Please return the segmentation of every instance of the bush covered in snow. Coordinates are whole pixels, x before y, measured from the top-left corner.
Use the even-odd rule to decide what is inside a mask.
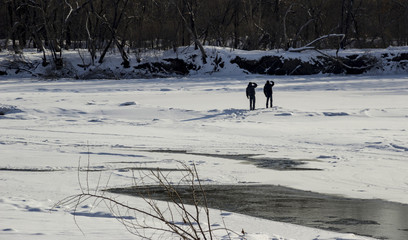
[[[17,57],[13,54],[5,52],[0,53],[0,71],[4,75],[17,75],[30,77],[55,78],[98,79],[123,79],[182,76],[200,74],[222,74],[226,75],[248,73],[274,75],[302,75],[325,74],[353,74],[376,73],[396,74],[408,72],[408,47],[402,47],[379,49],[355,49],[338,51],[334,50],[307,50],[300,52],[294,52],[281,50],[261,51],[247,51],[207,46],[205,48],[209,60],[205,63],[201,60],[199,51],[186,47],[173,50],[158,52],[149,52],[135,54],[134,58],[130,58],[130,68],[125,68],[121,63],[121,59],[117,53],[111,52],[104,62],[92,65],[90,57],[83,53],[79,54],[74,51],[67,51],[63,60],[63,68],[59,69],[52,64],[45,66],[41,64],[41,53],[34,51],[27,51],[21,56]]]

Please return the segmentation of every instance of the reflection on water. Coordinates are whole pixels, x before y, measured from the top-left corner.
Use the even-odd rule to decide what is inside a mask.
[[[208,202],[209,207],[284,222],[345,233],[352,233],[381,239],[408,240],[408,205],[406,205],[378,200],[367,200],[344,198],[319,194],[310,192],[296,190],[279,186],[265,185],[209,185],[204,187]],[[150,186],[142,188],[125,188],[111,189],[110,191],[118,193],[136,195],[141,192],[145,194],[148,193],[149,197],[162,200],[167,200],[166,193],[159,187]],[[190,186],[178,186],[177,189],[187,203],[192,203]]]

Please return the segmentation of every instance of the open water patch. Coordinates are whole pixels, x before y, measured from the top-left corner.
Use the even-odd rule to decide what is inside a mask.
[[[0,167],[0,171],[4,171],[19,172],[49,172],[62,171],[62,170],[50,168],[18,168],[2,167],[1,169]]]
[[[171,168],[163,168],[145,167],[127,167],[123,168],[115,169],[121,172],[136,171],[143,171],[158,172],[156,171],[163,172],[177,172],[188,171],[187,169]]]
[[[113,168],[109,168],[102,166],[89,166],[91,167],[81,168],[68,167],[64,168],[18,168],[4,167],[0,167],[0,172],[4,171],[5,172],[18,172],[22,173],[26,172],[37,173],[45,173],[52,172],[67,171],[90,172],[97,172],[112,171],[112,170],[121,172],[138,171],[145,171],[154,172],[158,171],[163,172],[177,172],[188,171],[188,170],[180,168],[170,168],[148,167],[129,167]]]
[[[280,158],[276,158],[264,157],[259,154],[217,154],[201,153],[189,152],[185,150],[169,150],[147,150],[150,152],[168,153],[179,154],[184,154],[200,156],[219,158],[242,161],[240,162],[253,164],[259,168],[263,168],[277,170],[283,170],[288,171],[292,170],[301,171],[320,171],[323,169],[315,168],[310,168],[305,166],[308,162],[317,161],[321,161],[317,159],[300,159]]]
[[[280,186],[268,185],[202,185],[207,199],[208,207],[272,220],[345,233],[350,233],[382,239],[404,240],[408,239],[408,205],[373,199],[368,200],[347,198],[337,196],[320,194],[306,191],[297,190]],[[109,189],[110,192],[135,196],[143,196],[158,200],[170,201],[170,197],[162,186],[144,186],[140,187],[118,188]],[[194,202],[191,186],[180,185],[174,186],[178,193],[186,204],[193,204]]]

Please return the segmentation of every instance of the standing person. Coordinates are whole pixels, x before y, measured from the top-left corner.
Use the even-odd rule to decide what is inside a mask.
[[[264,93],[267,99],[266,100],[266,108],[268,108],[268,102],[270,102],[270,106],[272,109],[273,104],[272,93],[273,95],[272,87],[274,86],[274,82],[273,81],[269,82],[271,81],[266,81],[265,85],[264,86]]]
[[[257,86],[257,84],[253,82],[249,82],[249,83],[246,89],[246,95],[247,97],[250,101],[250,110],[255,110],[255,91],[256,93],[255,89]]]

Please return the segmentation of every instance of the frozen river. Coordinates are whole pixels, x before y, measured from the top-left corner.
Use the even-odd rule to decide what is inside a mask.
[[[275,220],[296,219],[296,223],[328,229],[335,233],[310,229],[294,232],[295,225],[276,226],[280,223],[270,221],[257,224],[250,223],[263,220],[251,220],[244,224],[247,231],[255,235],[262,232],[270,238],[280,236],[284,239],[333,239],[337,238],[364,239],[335,232],[352,228],[353,223],[364,229],[360,234],[382,238],[382,234],[370,229],[390,223],[397,229],[395,239],[403,239],[407,232],[406,219],[393,207],[408,203],[408,133],[408,79],[405,75],[381,76],[344,76],[274,77],[274,108],[264,108],[263,84],[271,77],[253,75],[215,76],[160,79],[104,80],[81,81],[77,80],[45,80],[0,78],[0,170],[0,216],[1,234],[12,240],[35,236],[39,239],[66,239],[81,236],[70,215],[64,215],[64,209],[58,209],[50,214],[49,209],[62,198],[79,192],[78,179],[78,164],[90,160],[89,166],[96,175],[88,179],[91,188],[99,182],[97,174],[102,174],[101,181],[109,182],[106,187],[130,187],[133,183],[132,169],[176,169],[181,162],[196,165],[200,177],[206,184],[225,186],[249,184],[281,186],[308,192],[313,196],[338,195],[346,198],[345,204],[351,206],[350,215],[331,218],[342,212],[343,202],[334,198],[332,203],[323,204],[325,198],[308,202],[304,209],[296,199],[288,200],[288,213],[270,218]],[[100,239],[100,232],[125,239],[132,239],[103,214],[83,214],[79,220],[89,227],[87,239]],[[245,88],[249,81],[258,82],[256,111],[249,111],[249,102],[245,95]],[[327,213],[319,219],[300,219],[299,215],[310,215],[295,210],[320,209],[338,209],[336,214]],[[240,233],[244,218],[232,215],[227,217]],[[379,210],[360,218],[352,213],[368,212],[369,208]],[[84,204],[80,210],[107,212],[103,208],[99,210]],[[256,199],[256,191],[245,194]],[[384,218],[373,216],[384,211]],[[247,158],[232,159],[235,154]],[[169,176],[176,182],[178,174]]]

